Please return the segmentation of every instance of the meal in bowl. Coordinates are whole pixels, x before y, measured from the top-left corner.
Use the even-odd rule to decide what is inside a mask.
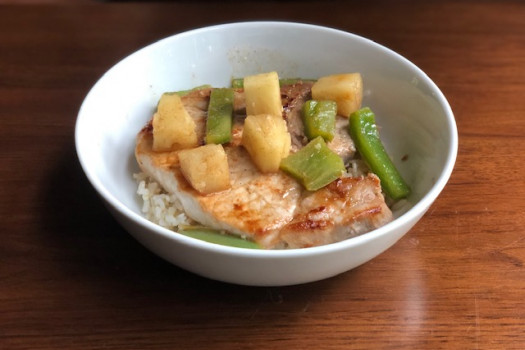
[[[163,93],[152,118],[137,136],[135,155],[142,172],[138,175],[139,193],[144,201],[143,210],[150,220],[184,234],[207,240],[227,239],[227,244],[268,249],[306,248],[338,242],[383,226],[394,218],[388,205],[409,195],[408,185],[402,179],[382,145],[372,111],[362,105],[362,81],[360,73],[338,74],[322,77],[316,80],[280,79],[275,71],[235,79],[229,88],[202,86],[187,91]]]

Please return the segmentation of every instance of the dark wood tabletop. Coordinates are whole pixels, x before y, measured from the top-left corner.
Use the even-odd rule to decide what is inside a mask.
[[[0,212],[1,218],[0,269],[0,349],[15,349],[525,349],[525,3],[518,1],[195,1],[160,2],[36,1],[0,3]],[[120,227],[104,207],[78,165],[74,144],[74,125],[81,102],[96,80],[110,67],[130,53],[161,38],[193,28],[227,22],[268,19],[304,22],[329,26],[365,36],[400,53],[424,70],[439,86],[451,104],[459,129],[459,151],[456,166],[448,184],[422,220],[392,248],[360,267],[324,281],[287,287],[246,287],[217,282],[194,275],[168,263],[149,252]]]

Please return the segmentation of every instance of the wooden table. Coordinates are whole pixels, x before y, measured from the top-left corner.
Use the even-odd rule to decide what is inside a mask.
[[[525,5],[517,1],[406,1],[402,2],[300,1],[257,1],[243,2],[199,1],[148,3],[111,3],[83,1],[40,5],[27,0],[25,5],[0,5],[0,211],[2,223],[0,250],[0,349],[525,349]],[[363,35],[399,52],[428,73],[448,98],[458,122],[460,146],[456,167],[449,183],[425,217],[396,245],[369,263],[328,280],[304,285],[275,288],[244,287],[207,280],[170,265],[145,249],[121,228],[108,213],[85,178],[76,159],[73,135],[76,115],[83,98],[98,78],[117,61],[146,44],[182,31],[211,24],[254,19],[288,20],[326,25]]]

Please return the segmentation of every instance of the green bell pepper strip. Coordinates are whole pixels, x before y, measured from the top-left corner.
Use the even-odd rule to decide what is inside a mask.
[[[162,95],[177,95],[181,97],[185,96],[194,91],[204,89],[210,88],[213,86],[209,85],[201,85],[194,88],[186,90],[164,92]],[[158,107],[158,102],[157,104],[157,109]]]
[[[173,93],[178,95],[182,97],[194,91],[204,89],[211,88],[212,86],[208,84],[206,84],[191,88],[193,89],[183,90],[169,93],[171,94]]]
[[[290,155],[282,160],[280,165],[280,169],[297,180],[309,191],[315,191],[327,185],[343,175],[345,168],[342,158],[330,149],[326,144],[323,138],[319,136],[295,153]]]
[[[232,81],[232,88],[236,89],[243,88],[244,86],[244,79],[242,78],[233,78]]]
[[[370,168],[379,178],[383,189],[388,196],[395,200],[401,199],[407,197],[410,193],[410,188],[404,180],[388,155],[380,139],[375,120],[375,116],[368,106],[350,114],[349,127],[349,131],[351,136],[355,143],[356,148]]]
[[[321,136],[325,141],[329,141],[333,140],[335,132],[335,126],[337,110],[337,103],[334,101],[322,100],[324,101],[308,100],[303,105],[301,112],[306,135],[309,140],[315,139],[317,136]]]
[[[223,233],[220,231],[204,227],[196,226],[188,226],[178,231],[178,232],[186,236],[190,237],[211,243],[227,246],[250,249],[262,249],[257,243],[227,233]]]
[[[282,78],[280,79],[279,80],[279,85],[282,86],[287,85],[291,85],[295,84],[299,82],[313,82],[317,81],[314,79],[310,79],[292,78]],[[244,86],[244,79],[242,78],[233,78],[232,81],[232,88],[243,88]]]
[[[208,107],[208,113],[206,121],[206,131],[205,140],[207,144],[213,143],[214,144],[223,144],[229,142],[231,139],[231,134],[233,119],[232,121],[233,115],[234,91],[230,88],[216,88],[211,91],[210,100]]]
[[[313,79],[309,79],[295,78],[280,78],[279,81],[280,86],[291,85],[295,84],[299,82],[314,82],[317,80]]]

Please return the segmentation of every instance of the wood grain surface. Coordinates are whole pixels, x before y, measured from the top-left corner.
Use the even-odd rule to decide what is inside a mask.
[[[188,1],[148,3],[143,2],[63,1],[59,3],[30,1],[0,5],[0,213],[2,221],[0,251],[0,349],[525,349],[525,4],[519,1],[302,1]],[[141,246],[114,221],[88,183],[76,159],[73,134],[76,116],[81,102],[95,81],[118,60],[145,45],[181,31],[212,24],[255,19],[287,20],[326,25],[362,35],[401,53],[425,71],[440,87],[452,106],[459,130],[459,154],[451,180],[425,217],[402,239],[385,253],[356,269],[327,280],[309,284],[276,288],[241,287],[204,279],[164,262]]]

